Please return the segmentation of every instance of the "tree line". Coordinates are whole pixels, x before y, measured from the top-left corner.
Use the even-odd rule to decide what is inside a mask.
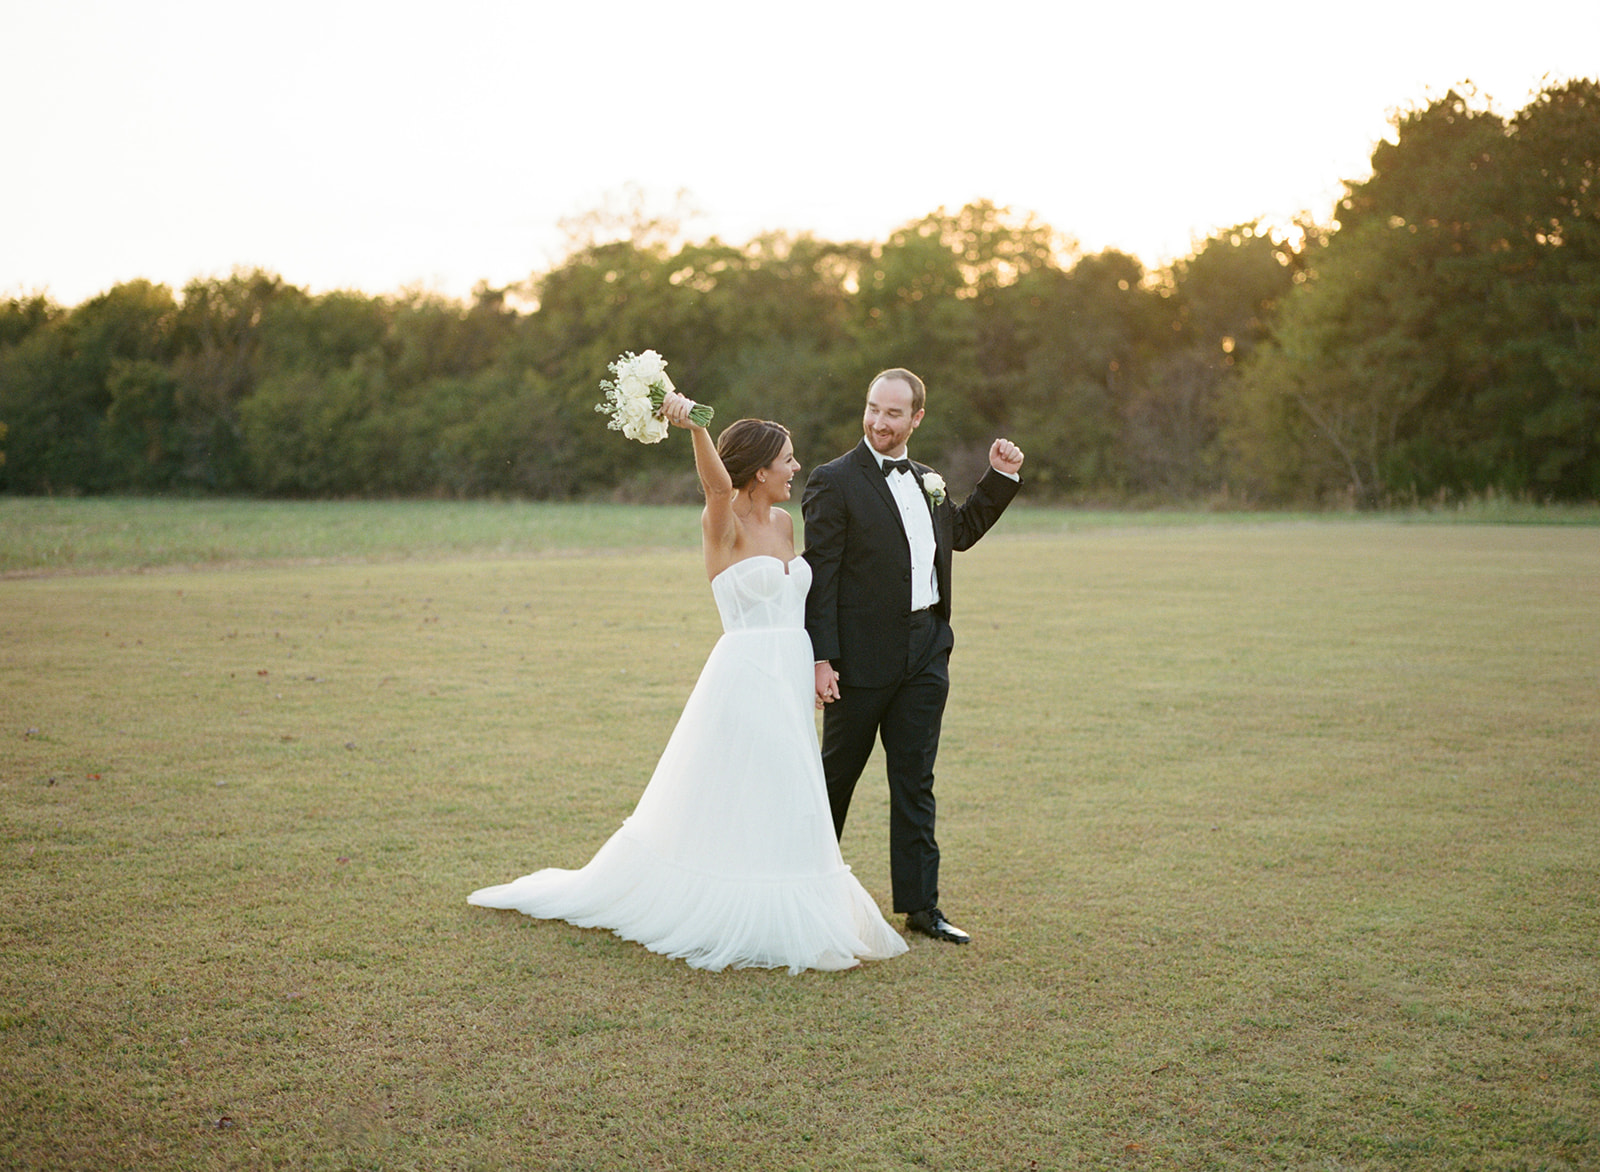
[[[625,350],[658,349],[680,389],[716,407],[720,422],[752,414],[785,422],[804,461],[827,458],[855,442],[866,381],[880,367],[908,365],[928,380],[931,404],[917,452],[959,478],[980,470],[989,439],[1006,433],[1026,448],[1031,492],[1063,499],[1381,504],[1498,492],[1549,500],[1600,499],[1600,83],[1583,80],[1551,85],[1510,118],[1457,91],[1401,115],[1373,153],[1371,178],[1350,182],[1327,224],[1306,220],[1290,235],[1243,223],[1198,243],[1189,256],[1155,272],[1117,250],[1083,255],[1050,226],[986,202],[930,214],[875,243],[836,243],[801,234],[673,245],[643,222],[625,239],[593,238],[519,288],[479,288],[466,304],[430,294],[311,293],[265,271],[194,280],[181,290],[133,280],[69,309],[39,294],[0,301],[0,490],[15,493],[228,493],[307,497],[398,496],[672,499],[693,490],[681,451],[625,442],[593,412],[607,364]]]

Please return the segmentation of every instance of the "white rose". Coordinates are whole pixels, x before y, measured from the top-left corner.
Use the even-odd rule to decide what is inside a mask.
[[[629,369],[620,372],[616,384],[618,396],[625,401],[642,400],[648,402],[649,394],[649,388],[648,381],[642,378],[636,371]]]
[[[647,385],[664,377],[665,362],[655,350],[647,350],[632,359],[628,365],[641,379]]]
[[[925,491],[935,504],[939,504],[944,501],[946,494],[946,488],[945,481],[938,473],[929,471],[922,476],[923,487]]]
[[[621,430],[626,437],[644,443],[655,443],[664,440],[670,432],[670,424],[654,415],[655,409],[648,397],[625,399],[617,412],[621,422]]]
[[[648,423],[652,410],[648,397],[625,395],[618,398],[616,417],[624,434],[630,438],[639,438]]]

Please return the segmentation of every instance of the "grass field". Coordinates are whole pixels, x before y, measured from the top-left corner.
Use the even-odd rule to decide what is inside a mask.
[[[0,576],[274,564],[521,557],[534,554],[698,547],[698,507],[514,502],[273,502],[227,499],[34,498],[0,497]],[[1192,527],[1318,519],[1309,515],[1209,512],[1130,512],[1033,508],[1025,498],[1010,510],[1004,531],[1011,536],[1061,534],[1099,529]],[[1392,523],[1600,526],[1600,506],[1537,506],[1496,497],[1459,506],[1388,515]]]
[[[1590,1169],[1600,1166],[1600,530],[1590,524],[1443,524],[1429,517],[1339,519],[1084,515],[1020,509],[957,566],[953,697],[939,766],[945,909],[978,939],[966,950],[914,939],[908,956],[841,974],[699,973],[601,933],[467,907],[466,892],[543,865],[579,866],[629,811],[717,632],[689,510],[497,505],[291,505],[0,501],[0,952],[0,1168]],[[887,907],[885,804],[877,771],[861,788],[843,850]],[[1504,518],[1582,522],[1582,513]]]

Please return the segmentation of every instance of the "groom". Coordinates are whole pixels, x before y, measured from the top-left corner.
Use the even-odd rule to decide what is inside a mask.
[[[911,371],[895,367],[876,375],[869,386],[863,423],[864,439],[853,451],[811,471],[803,495],[806,556],[814,577],[806,602],[806,627],[814,647],[817,701],[824,706],[822,756],[836,833],[842,835],[851,796],[879,735],[884,745],[890,798],[890,848],[894,911],[907,913],[907,928],[940,940],[965,945],[971,936],[949,923],[937,906],[939,852],[935,837],[934,763],[948,690],[948,660],[954,639],[949,625],[952,551],[969,549],[991,527],[1018,491],[1023,452],[1008,440],[996,439],[989,452],[990,467],[964,504],[951,504],[939,475],[906,457],[908,439],[924,418],[925,384]]]

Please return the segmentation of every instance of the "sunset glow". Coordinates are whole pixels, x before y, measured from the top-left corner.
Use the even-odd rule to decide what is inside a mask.
[[[1442,21],[1426,6],[1347,4],[1333,25],[1309,11],[1246,2],[1198,12],[1191,5],[1145,5],[1089,16],[1010,3],[990,4],[977,28],[967,6],[934,2],[907,24],[903,9],[827,2],[794,14],[752,9],[733,20],[720,5],[552,7],[504,2],[449,6],[367,0],[245,9],[183,0],[14,6],[4,19],[0,64],[20,112],[5,153],[0,296],[41,290],[68,305],[136,276],[173,284],[256,265],[314,290],[348,286],[378,293],[416,284],[464,297],[477,282],[514,283],[561,257],[560,225],[634,183],[660,211],[682,190],[703,214],[684,225],[688,235],[740,242],[766,231],[810,232],[832,239],[877,239],[935,208],[986,199],[1035,215],[1091,252],[1115,246],[1159,266],[1217,228],[1261,217],[1284,223],[1303,211],[1326,220],[1344,178],[1359,176],[1391,116],[1470,78],[1504,110],[1516,109],[1547,78],[1592,74],[1600,8],[1587,0],[1525,5],[1491,36],[1474,22]]]

